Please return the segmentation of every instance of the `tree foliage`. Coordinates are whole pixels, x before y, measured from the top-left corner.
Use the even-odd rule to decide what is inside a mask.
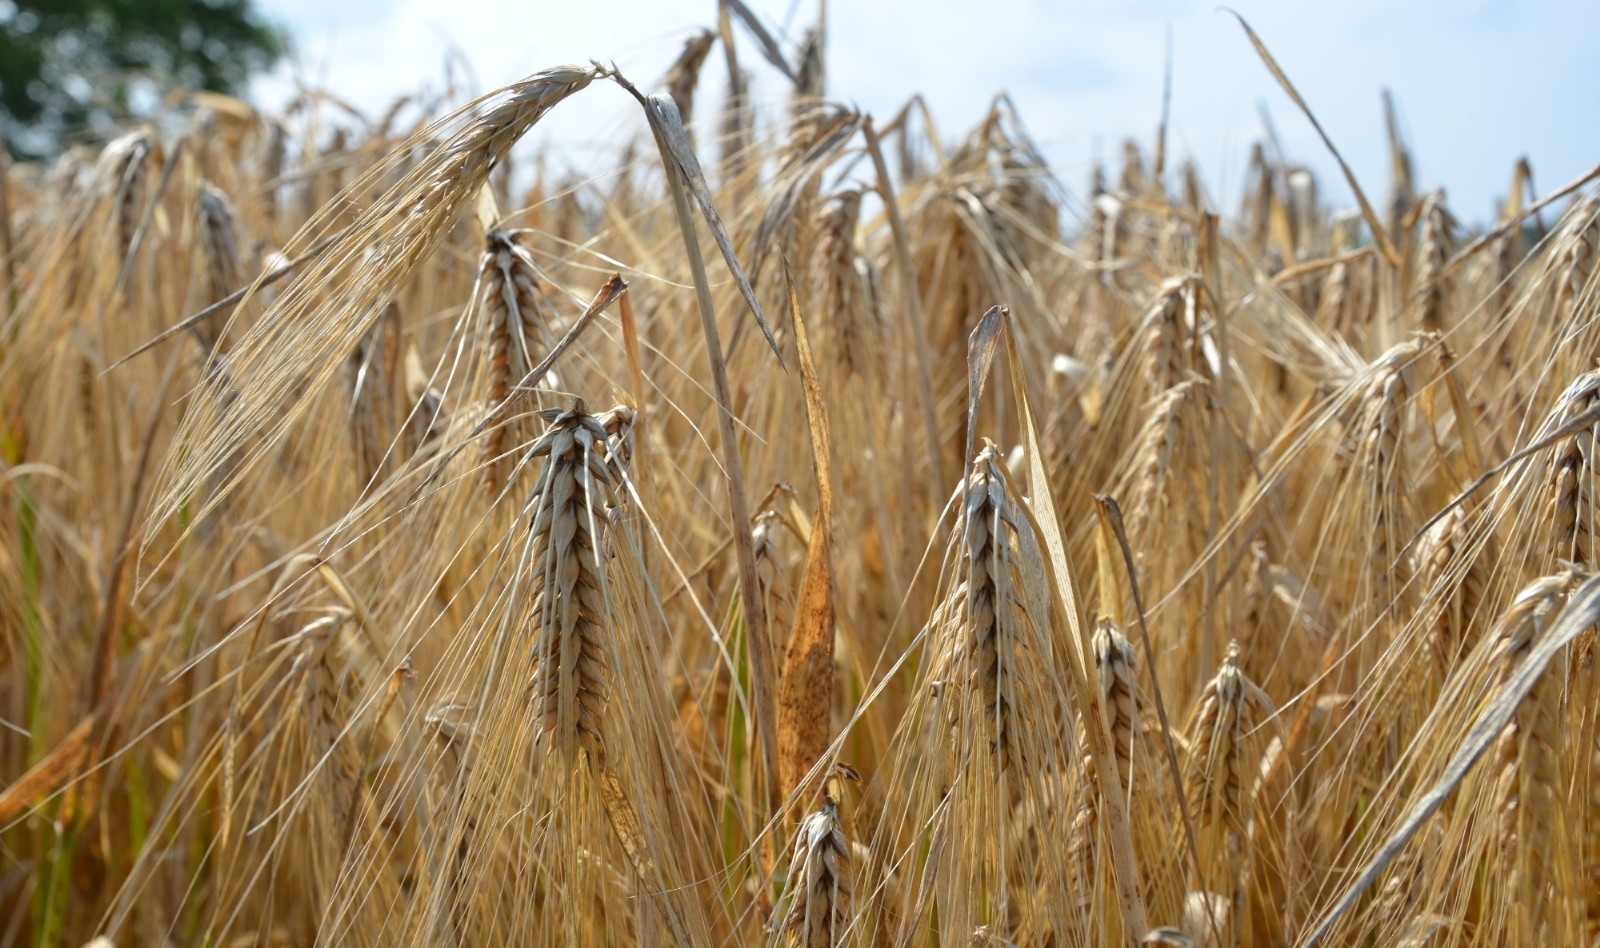
[[[240,89],[251,74],[271,66],[284,52],[285,38],[259,15],[250,0],[0,0],[0,128],[15,155],[30,157],[48,156],[76,136],[94,133],[97,128],[148,114],[168,92],[185,87],[228,93]]]

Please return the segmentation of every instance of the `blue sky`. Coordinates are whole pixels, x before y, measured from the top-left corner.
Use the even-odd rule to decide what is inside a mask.
[[[1150,143],[1159,119],[1166,32],[1173,36],[1172,148],[1198,161],[1215,201],[1232,210],[1239,193],[1250,144],[1261,135],[1260,108],[1267,108],[1291,160],[1309,164],[1336,205],[1353,204],[1325,148],[1261,64],[1236,22],[1212,3],[1177,0],[922,0],[833,1],[829,11],[829,93],[882,116],[892,114],[914,91],[925,94],[947,139],[964,132],[981,117],[995,91],[1007,89],[1065,185],[1081,191],[1095,154],[1114,157],[1124,137]],[[1530,156],[1540,192],[1554,188],[1600,162],[1600,1],[1508,2],[1501,0],[1344,0],[1338,3],[1239,0],[1234,5],[1268,44],[1375,199],[1386,190],[1388,167],[1380,94],[1392,89],[1415,156],[1420,187],[1446,187],[1453,207],[1467,221],[1485,221],[1508,186],[1515,159]],[[478,93],[553,64],[613,60],[637,83],[659,79],[690,32],[714,21],[715,0],[575,4],[564,0],[258,0],[265,13],[296,35],[297,59],[257,84],[255,96],[267,106],[287,100],[298,81],[325,86],[362,108],[378,113],[401,93],[442,86],[448,49],[469,59]],[[591,92],[551,116],[542,131],[579,164],[640,128],[636,107],[610,89]],[[797,39],[816,16],[815,0],[750,0],[781,39]],[[785,95],[781,78],[765,73],[756,89],[776,109]],[[721,89],[720,55],[712,56],[702,88]]]

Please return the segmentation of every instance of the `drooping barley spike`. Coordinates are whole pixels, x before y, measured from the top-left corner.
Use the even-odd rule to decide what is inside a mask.
[[[958,708],[952,708],[952,725],[979,724],[997,758],[997,770],[1020,763],[1023,749],[1014,737],[1024,729],[1028,706],[1025,694],[1041,660],[1039,634],[1027,610],[1017,571],[1017,532],[1026,529],[1002,474],[1004,460],[994,445],[987,442],[976,458],[962,498],[960,517],[953,542],[958,544],[958,584],[944,603],[941,633],[945,672],[940,678],[959,686]]]
[[[282,179],[287,162],[289,137],[283,123],[272,118],[260,117],[261,124],[252,156],[255,169],[254,183],[259,192],[262,212],[269,226],[276,221],[279,207],[279,193],[282,188]]]
[[[1190,736],[1190,763],[1188,781],[1188,800],[1191,812],[1200,827],[1222,827],[1241,834],[1244,830],[1242,786],[1244,778],[1242,739],[1247,729],[1247,681],[1239,668],[1237,645],[1231,645],[1215,677],[1206,685],[1200,696]]]
[[[1600,255],[1600,197],[1593,197],[1573,211],[1571,229],[1560,252],[1558,267],[1560,271],[1555,316],[1565,325],[1571,325],[1579,315],[1579,309],[1587,295],[1593,292],[1589,287],[1596,269],[1597,255]]]
[[[498,712],[519,722],[531,719],[531,745],[518,744],[512,754],[532,752],[538,763],[535,793],[554,793],[557,801],[581,782],[583,794],[592,793],[648,900],[649,925],[664,925],[678,944],[696,944],[707,939],[698,904],[684,886],[671,885],[662,875],[697,854],[658,851],[661,834],[687,832],[688,813],[637,787],[630,763],[647,760],[654,781],[674,779],[675,750],[669,743],[649,743],[652,732],[636,720],[607,724],[617,690],[614,674],[630,683],[620,707],[666,709],[660,682],[639,676],[658,671],[651,644],[625,632],[637,614],[626,592],[641,566],[635,545],[625,540],[612,547],[611,535],[620,515],[620,492],[634,413],[625,407],[598,416],[589,414],[582,400],[574,398],[569,408],[541,411],[547,428],[517,462],[539,466],[520,516],[529,526],[518,551],[510,601],[518,604],[501,644],[520,670],[523,655],[530,661],[526,708],[518,701],[498,705]],[[480,786],[476,803],[499,806],[492,788]],[[565,846],[562,858],[582,859],[584,854]]]
[[[865,322],[868,316],[861,281],[856,269],[855,235],[859,220],[862,192],[852,189],[839,192],[827,200],[820,211],[817,229],[817,247],[814,257],[819,286],[818,308],[828,328],[827,346],[847,379],[869,365],[870,353],[862,348],[867,341]]]
[[[1590,426],[1559,441],[1550,466],[1547,509],[1550,533],[1551,564],[1563,561],[1589,566],[1595,562],[1594,529],[1595,426]],[[1559,426],[1600,404],[1600,370],[1579,375],[1562,395],[1551,419],[1552,425]]]
[[[853,905],[852,848],[841,818],[842,779],[860,779],[848,765],[836,765],[836,771],[825,783],[820,806],[802,820],[794,840],[792,857],[786,883],[786,906],[779,929],[785,944],[794,948],[830,948],[856,943],[852,930]]]
[[[1361,397],[1355,435],[1356,472],[1361,484],[1362,509],[1370,516],[1371,543],[1368,554],[1372,565],[1374,602],[1381,610],[1390,608],[1402,584],[1397,571],[1405,565],[1396,562],[1397,554],[1410,537],[1407,518],[1409,496],[1405,454],[1401,451],[1412,388],[1412,366],[1421,350],[1419,342],[1411,341],[1395,346],[1378,359]]]
[[[939,926],[948,931],[968,931],[983,924],[1011,939],[1037,944],[1083,924],[1071,902],[1059,899],[1036,900],[1022,893],[1073,891],[1072,870],[1058,841],[1071,832],[1071,808],[1082,774],[1070,729],[1076,721],[1057,663],[1065,660],[1052,639],[1049,607],[1036,580],[1046,567],[1039,535],[1010,479],[1002,453],[985,439],[950,503],[954,521],[941,569],[940,594],[925,631],[928,655],[912,704],[896,732],[896,769],[888,795],[908,801],[900,814],[885,813],[871,850],[885,859],[909,859],[918,877],[901,890],[907,899],[886,922],[900,931],[901,944],[912,943],[936,894]],[[994,832],[971,835],[966,828],[988,824]],[[1091,703],[1086,717],[1101,725]]]
[[[197,200],[200,240],[205,266],[205,300],[208,305],[228,296],[242,285],[242,264],[239,246],[237,217],[225,192],[208,182],[201,185]],[[221,321],[226,318],[223,312],[194,327],[203,349],[208,355],[216,348]]]
[[[150,183],[150,165],[157,148],[156,140],[147,132],[139,131],[127,134],[109,143],[101,153],[97,173],[103,194],[111,203],[111,218],[121,256],[131,251],[134,236],[142,217]]]
[[[1500,734],[1493,748],[1494,803],[1503,863],[1507,868],[1504,892],[1515,894],[1516,902],[1503,907],[1510,930],[1522,944],[1550,943],[1548,878],[1560,875],[1565,838],[1559,834],[1566,796],[1560,774],[1562,743],[1559,710],[1564,676],[1553,666],[1539,679]],[[1566,573],[1536,579],[1519,594],[1494,631],[1490,661],[1499,680],[1504,682],[1542,635],[1559,610],[1573,579]]]
[[[535,266],[527,250],[508,232],[495,230],[488,232],[479,274],[481,318],[488,341],[489,398],[494,405],[501,404],[511,393],[511,388],[525,377],[539,361],[534,355],[535,340],[543,340],[548,318],[544,304],[543,291]],[[491,498],[499,491],[504,465],[502,456],[512,435],[507,422],[492,429],[485,441],[485,486]]]
[[[1491,283],[1487,305],[1491,320],[1497,325],[1508,314],[1515,296],[1516,284],[1516,272],[1524,257],[1523,236],[1519,228],[1512,228],[1496,242],[1489,266]],[[1502,345],[1510,344],[1508,339]]]
[[[1199,834],[1200,860],[1196,882],[1212,891],[1214,899],[1225,899],[1219,892],[1230,893],[1216,915],[1219,933],[1244,919],[1255,848],[1261,836],[1252,834],[1252,815],[1246,808],[1245,785],[1251,780],[1253,796],[1260,793],[1263,782],[1252,778],[1261,771],[1246,745],[1257,724],[1271,713],[1270,701],[1240,670],[1238,643],[1230,642],[1220,670],[1201,692],[1189,732],[1189,757],[1186,792],[1189,809]]]
[[[1457,664],[1466,641],[1467,628],[1484,600],[1488,581],[1482,555],[1473,553],[1470,531],[1474,506],[1464,502],[1456,505],[1441,519],[1423,534],[1414,556],[1418,587],[1431,604],[1431,618],[1427,632],[1432,672],[1440,680]]]
[[[1136,699],[1136,660],[1128,641],[1119,629],[1108,620],[1103,619],[1098,622],[1090,642],[1097,676],[1101,710],[1106,718],[1113,741],[1120,782],[1125,791],[1131,786],[1135,741],[1138,723],[1138,711]]]
[[[604,589],[605,528],[609,525],[613,475],[607,463],[607,432],[599,420],[587,413],[580,399],[569,409],[549,409],[542,413],[549,426],[528,453],[543,462],[526,507],[531,535],[526,562],[532,571],[532,605],[527,621],[533,641],[534,666],[530,687],[542,737],[565,755],[574,755],[580,746],[595,751],[601,746],[603,715],[608,695],[608,661],[603,628],[607,611]]]
[[[1443,320],[1445,289],[1443,272],[1450,250],[1450,227],[1442,191],[1436,191],[1425,197],[1417,253],[1415,289],[1420,323],[1425,330],[1436,331],[1444,329]]]
[[[752,538],[756,562],[757,578],[771,629],[771,639],[775,652],[783,649],[793,617],[793,590],[788,568],[782,557],[782,518],[777,510],[769,508],[758,512],[752,519]]]
[[[1554,558],[1580,562],[1591,562],[1589,530],[1585,515],[1590,501],[1587,482],[1593,449],[1592,434],[1582,433],[1563,440],[1552,465],[1548,510],[1551,527],[1551,546]]]
[[[311,407],[311,394],[334,379],[338,367],[400,287],[430,259],[509,151],[549,110],[606,72],[593,67],[562,67],[537,73],[481,100],[436,127],[426,149],[420,135],[410,143],[427,154],[407,170],[408,148],[374,165],[350,186],[361,191],[360,200],[329,203],[301,231],[301,240],[290,245],[297,254],[319,234],[329,235],[320,254],[312,254],[268,311],[230,351],[229,371],[247,382],[230,393],[228,384],[211,380],[195,397],[196,409],[185,412],[178,425],[195,448],[168,465],[151,517],[165,516],[205,483],[245,441],[261,436],[265,443],[284,436]],[[266,454],[265,448],[247,452],[245,465],[221,482],[225,494],[234,491],[243,472]],[[234,421],[250,418],[251,435],[244,437]],[[359,260],[362,279],[349,278]]]
[[[1165,510],[1176,494],[1170,483],[1174,467],[1174,458],[1184,434],[1192,393],[1200,382],[1190,379],[1160,393],[1153,402],[1136,443],[1134,478],[1130,508],[1138,513],[1131,529],[1141,537],[1151,529],[1165,521]]]
[[[331,887],[333,875],[351,842],[361,794],[361,763],[354,735],[348,732],[353,702],[354,682],[347,666],[339,661],[338,641],[343,619],[337,615],[315,621],[300,632],[301,642],[289,675],[299,688],[294,706],[304,716],[306,741],[305,760],[322,771],[318,778],[327,789],[327,807],[310,806],[309,811],[330,816],[331,847],[324,850],[329,858],[319,861],[319,871],[328,874],[318,884]]]
[[[1059,233],[1060,227],[1058,199],[1045,184],[1047,173],[1043,159],[1025,135],[1007,130],[1003,112],[997,106],[991,110],[990,129],[990,147],[999,159],[992,178],[979,193],[984,206],[991,208],[995,237],[1003,252],[1029,268],[1035,266],[1041,255],[1049,252],[1041,241],[1041,235]]]
[[[1343,334],[1348,332],[1349,305],[1353,290],[1353,272],[1351,264],[1346,261],[1339,261],[1326,270],[1319,293],[1315,319],[1318,324],[1326,329]],[[1349,215],[1340,215],[1333,223],[1330,252],[1341,255],[1348,250],[1356,223]]]
[[[392,301],[386,308],[383,316],[363,337],[347,360],[347,370],[351,401],[348,415],[356,454],[360,464],[358,472],[364,483],[378,473],[394,433],[393,408],[395,378],[399,371],[402,319],[398,303]]]
[[[1091,642],[1100,710],[1107,720],[1123,794],[1131,795],[1137,716],[1135,693],[1136,660],[1126,639],[1110,620],[1103,618],[1098,621]],[[1086,754],[1083,758],[1083,778],[1079,786],[1070,826],[1068,853],[1072,874],[1074,907],[1078,916],[1085,919],[1092,917],[1100,856],[1099,796],[1101,792],[1098,759]],[[1087,738],[1079,727],[1079,746],[1086,746]]]
[[[1153,396],[1170,390],[1184,380],[1185,370],[1192,365],[1191,339],[1194,311],[1196,286],[1191,276],[1171,278],[1163,283],[1154,302],[1145,316],[1146,327],[1143,331],[1143,360],[1146,391]]]

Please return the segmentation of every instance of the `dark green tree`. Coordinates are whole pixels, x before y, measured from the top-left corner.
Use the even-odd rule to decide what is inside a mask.
[[[14,156],[43,157],[55,153],[75,136],[91,135],[113,122],[146,116],[174,89],[187,88],[229,93],[239,91],[252,73],[270,67],[285,51],[284,37],[256,13],[251,0],[0,0],[0,127]]]

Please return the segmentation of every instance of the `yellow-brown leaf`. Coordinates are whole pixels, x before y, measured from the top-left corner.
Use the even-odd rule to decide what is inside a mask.
[[[832,556],[832,498],[829,454],[830,430],[822,392],[791,275],[789,281],[789,298],[809,426],[818,497],[808,548],[807,563],[784,659],[779,689],[778,736],[779,775],[784,793],[791,794],[801,787],[808,773],[824,754],[832,738],[831,718],[835,624],[834,583]]]

